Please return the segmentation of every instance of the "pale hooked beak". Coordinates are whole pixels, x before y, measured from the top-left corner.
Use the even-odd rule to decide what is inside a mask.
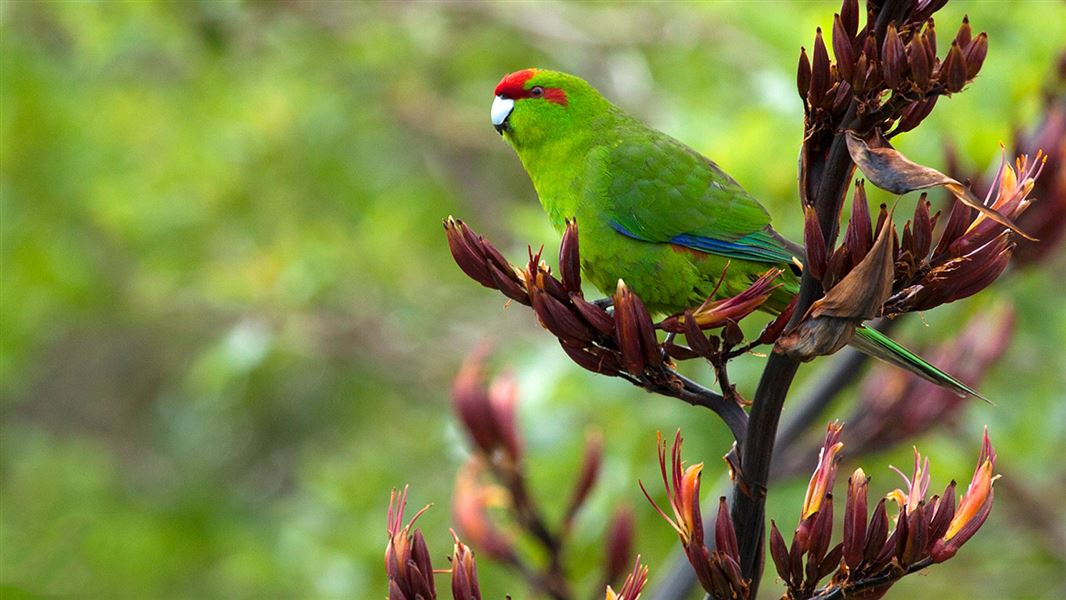
[[[501,94],[494,97],[491,109],[491,121],[498,133],[502,134],[507,128],[507,120],[511,113],[514,107],[514,99],[505,98]]]

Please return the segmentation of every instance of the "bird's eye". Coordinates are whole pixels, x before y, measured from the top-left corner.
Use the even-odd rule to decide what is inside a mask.
[[[531,97],[536,98],[543,96],[544,91],[541,86],[534,86],[530,91]]]

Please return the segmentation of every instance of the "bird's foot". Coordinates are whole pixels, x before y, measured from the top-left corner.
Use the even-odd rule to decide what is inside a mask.
[[[593,304],[605,310],[609,309],[613,307],[613,297],[605,297],[592,301]]]

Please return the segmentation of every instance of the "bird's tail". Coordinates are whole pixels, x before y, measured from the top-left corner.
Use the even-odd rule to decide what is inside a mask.
[[[904,369],[940,386],[946,388],[963,397],[975,396],[987,402],[986,398],[965,384],[926,361],[916,354],[877,330],[864,325],[857,328],[849,344],[868,355]]]

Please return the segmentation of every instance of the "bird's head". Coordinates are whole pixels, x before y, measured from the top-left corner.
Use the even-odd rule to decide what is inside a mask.
[[[575,76],[560,72],[540,69],[526,69],[506,75],[496,87],[491,110],[492,124],[501,135],[516,148],[531,147],[564,137],[571,132],[584,130],[580,126],[611,106],[588,82]]]

